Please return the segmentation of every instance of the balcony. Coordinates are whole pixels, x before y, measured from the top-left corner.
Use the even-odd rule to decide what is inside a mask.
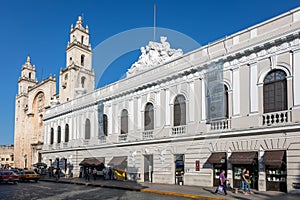
[[[291,122],[291,111],[287,110],[283,111],[279,111],[277,112],[267,113],[263,114],[262,119],[262,125],[265,126],[282,125]]]
[[[144,131],[142,137],[143,140],[146,140],[153,139],[153,130],[149,130],[151,131]]]
[[[172,127],[172,129],[171,136],[176,136],[185,135],[187,131],[187,126],[185,125],[181,126]]]
[[[84,146],[88,146],[89,144],[89,140],[83,140],[83,144]]]
[[[101,138],[100,136],[98,140],[99,144],[103,144],[106,143],[106,137],[105,136],[101,136]]]
[[[68,143],[66,142],[63,143],[63,148],[67,148],[68,147]]]
[[[231,120],[229,119],[223,119],[225,120],[212,121],[210,124],[210,130],[213,131],[218,131],[227,130],[231,128]]]
[[[118,137],[119,141],[120,142],[126,142],[127,140],[127,134],[123,134],[119,135],[119,139]]]

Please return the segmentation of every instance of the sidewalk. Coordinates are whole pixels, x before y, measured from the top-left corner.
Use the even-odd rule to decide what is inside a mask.
[[[154,193],[159,194],[173,196],[177,196],[189,198],[194,199],[215,200],[230,199],[245,199],[243,200],[252,199],[270,199],[274,200],[285,199],[298,199],[298,195],[284,193],[271,191],[266,192],[262,192],[254,191],[254,193],[250,195],[245,195],[241,193],[236,194],[229,190],[227,196],[224,195],[224,193],[220,194],[214,194],[215,187],[203,187],[180,185],[163,184],[153,183],[148,183],[144,182],[138,183],[130,181],[107,180],[99,179],[95,181],[91,178],[90,181],[85,181],[84,179],[74,178],[60,178],[59,183],[71,184],[75,184],[89,186],[108,188],[128,190],[133,191]],[[43,176],[40,181],[55,182],[55,179]]]

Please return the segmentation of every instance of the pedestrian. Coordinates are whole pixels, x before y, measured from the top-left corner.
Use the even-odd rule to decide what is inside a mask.
[[[56,182],[59,182],[60,176],[60,168],[57,168],[55,174]]]
[[[124,172],[124,179],[126,182],[127,178],[127,171],[125,167]]]
[[[86,168],[84,170],[84,176],[86,181],[89,181],[89,170],[90,169]]]
[[[83,167],[80,167],[79,178],[82,178],[84,173],[83,172]]]
[[[110,167],[108,171],[109,180],[112,180],[112,177],[113,173],[111,167]]]
[[[96,168],[94,168],[92,172],[94,180],[96,180],[97,172]]]
[[[103,176],[104,180],[105,180],[109,179],[107,178],[108,174],[107,176],[107,171],[105,167],[104,167],[102,171],[103,172]]]
[[[215,193],[218,193],[218,191],[224,191],[224,194],[227,195],[226,186],[226,182],[227,180],[225,176],[225,170],[221,170],[221,172],[219,176],[219,182],[220,182],[218,187],[216,188]]]
[[[248,195],[246,192],[246,177],[245,179],[246,168],[243,168],[241,173],[240,176],[241,184],[239,188],[234,192],[236,193],[242,189],[243,189],[243,193],[246,195]]]
[[[48,173],[50,179],[52,176],[51,171],[51,167],[48,167]]]
[[[245,183],[246,190],[245,188],[246,192],[249,192],[247,193],[251,194],[251,188],[250,183],[251,185],[251,180],[252,176],[250,175],[249,170],[246,170],[245,176],[245,180],[246,184]]]

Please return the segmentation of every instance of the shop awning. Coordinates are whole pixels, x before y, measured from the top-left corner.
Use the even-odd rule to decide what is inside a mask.
[[[265,151],[263,158],[263,161],[264,165],[273,166],[281,167],[281,166],[283,162],[285,151],[281,150],[283,151]]]
[[[108,166],[110,166],[114,168],[114,169],[123,170],[126,168],[127,168],[127,156],[116,156],[118,157],[114,157],[109,161]]]
[[[84,158],[84,160],[82,160],[79,164],[79,165],[84,166],[98,166],[102,164],[104,164],[105,158],[103,157],[93,157],[89,158]]]
[[[230,163],[233,164],[253,164],[253,163],[257,158],[257,152],[233,152],[230,157],[229,160]]]
[[[208,159],[207,162],[211,164],[220,164],[225,163],[226,159],[226,153],[224,152],[214,152],[216,153],[212,153]]]

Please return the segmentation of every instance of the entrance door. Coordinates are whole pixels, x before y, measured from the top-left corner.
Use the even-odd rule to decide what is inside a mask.
[[[153,180],[153,176],[152,178],[153,172],[153,155],[144,155],[144,182],[152,182]]]
[[[184,154],[179,154],[175,155],[175,184],[183,185],[184,175]]]
[[[214,164],[213,167],[214,172],[213,173],[214,178],[213,181],[213,186],[218,186],[220,184],[220,180],[219,176],[221,172],[221,170],[225,170],[226,173],[227,171],[227,164],[225,163],[223,164]]]
[[[240,187],[241,183],[241,173],[243,168],[247,168],[245,169],[249,170],[251,177],[252,175],[251,181],[251,185],[250,183],[251,189],[258,189],[258,168],[257,164],[251,165],[247,165],[243,164],[245,165],[233,165],[233,187],[237,188]]]

